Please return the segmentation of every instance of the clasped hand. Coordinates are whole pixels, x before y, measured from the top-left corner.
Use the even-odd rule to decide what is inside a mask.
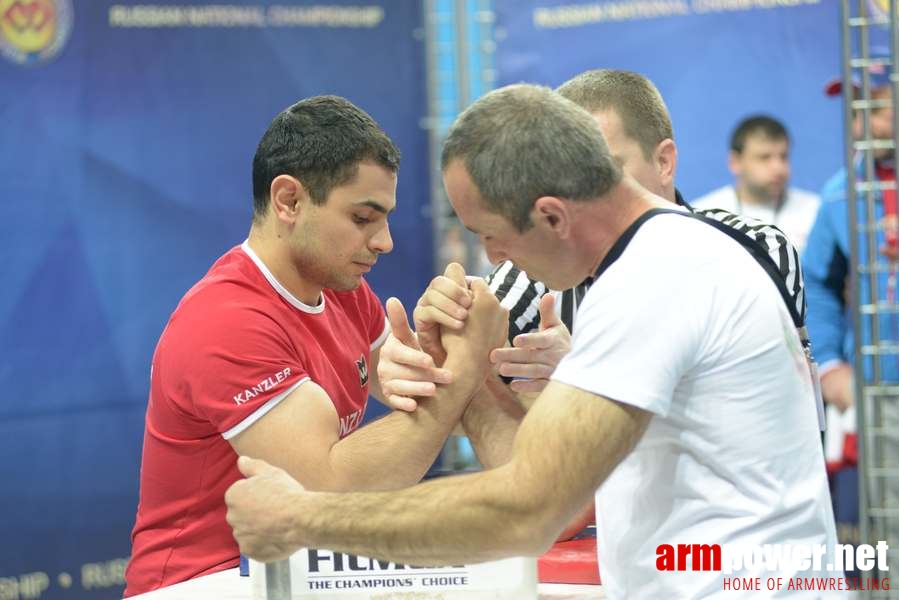
[[[392,332],[381,350],[378,368],[379,380],[386,399],[392,408],[407,411],[415,410],[418,398],[434,396],[438,384],[449,384],[457,374],[443,367],[448,352],[457,352],[469,359],[472,368],[485,370],[491,366],[500,374],[518,378],[510,384],[514,391],[540,391],[548,382],[550,375],[560,360],[570,350],[570,333],[554,312],[553,296],[547,295],[540,302],[541,323],[539,331],[516,336],[513,347],[506,347],[508,315],[481,279],[466,278],[460,265],[451,262],[443,275],[434,278],[419,300],[413,314],[416,334],[411,329],[401,304],[394,297],[387,301],[387,310]]]

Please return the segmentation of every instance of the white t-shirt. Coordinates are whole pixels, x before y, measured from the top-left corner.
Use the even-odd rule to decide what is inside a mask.
[[[797,188],[788,188],[783,204],[777,209],[769,206],[740,202],[732,184],[716,189],[690,203],[696,209],[720,208],[730,212],[750,217],[766,223],[775,225],[783,231],[789,241],[801,252],[804,248],[808,234],[815,219],[820,202],[819,196],[811,192]]]
[[[724,572],[657,571],[657,547],[662,544],[828,544],[831,551],[836,538],[810,376],[795,328],[771,279],[742,246],[709,225],[678,215],[662,214],[649,219],[634,235],[622,254],[591,286],[580,308],[572,349],[553,374],[555,380],[654,413],[644,436],[596,493],[599,562],[604,589],[609,598],[706,598],[716,594],[732,597],[723,587]],[[785,575],[814,576],[812,570]],[[817,597],[806,590],[801,598]]]

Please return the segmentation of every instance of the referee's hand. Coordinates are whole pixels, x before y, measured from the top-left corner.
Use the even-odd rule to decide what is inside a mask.
[[[512,347],[497,348],[489,357],[500,375],[516,378],[510,383],[511,389],[517,392],[539,392],[548,384],[549,378],[562,358],[571,350],[571,337],[567,328],[556,313],[554,307],[555,300],[553,294],[546,294],[540,300],[540,326],[538,331],[515,336]]]

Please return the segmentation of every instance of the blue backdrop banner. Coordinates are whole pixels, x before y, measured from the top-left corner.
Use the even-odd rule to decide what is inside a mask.
[[[419,124],[426,112],[420,2],[367,1],[207,3],[194,1],[118,4],[102,0],[0,0],[0,237],[5,291],[0,296],[0,565],[0,599],[120,597],[137,499],[138,472],[151,352],[176,302],[222,252],[246,238],[251,218],[251,162],[258,140],[276,113],[301,98],[322,93],[341,94],[371,113],[403,150],[397,211],[391,221],[396,247],[368,278],[380,296],[397,295],[410,307],[432,274],[432,239],[428,222],[427,139]]]
[[[792,135],[793,184],[817,191],[842,163],[841,102],[824,97],[824,83],[840,74],[839,2],[826,0],[799,0],[788,2],[729,0],[597,0],[591,2],[497,0],[497,70],[500,85],[526,81],[554,86],[587,69],[609,68],[633,70],[648,76],[659,88],[671,112],[679,151],[678,186],[688,200],[733,180],[726,166],[730,132],[741,118],[754,113],[768,113],[783,121]]]

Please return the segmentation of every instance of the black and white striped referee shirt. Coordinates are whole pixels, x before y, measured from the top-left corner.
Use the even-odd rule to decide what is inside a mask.
[[[509,343],[518,335],[538,330],[540,321],[539,308],[540,299],[549,292],[556,296],[556,310],[560,312],[560,318],[569,330],[573,331],[577,310],[594,278],[589,278],[574,288],[562,291],[549,290],[543,283],[529,278],[526,273],[518,269],[509,261],[504,261],[486,278],[491,290],[500,300],[502,305],[509,310]],[[806,315],[806,302],[798,252],[778,227],[720,209],[696,210],[685,203],[677,191],[677,203],[684,205],[692,212],[720,222],[747,236],[771,257],[783,282],[800,322],[799,326],[804,328]]]

